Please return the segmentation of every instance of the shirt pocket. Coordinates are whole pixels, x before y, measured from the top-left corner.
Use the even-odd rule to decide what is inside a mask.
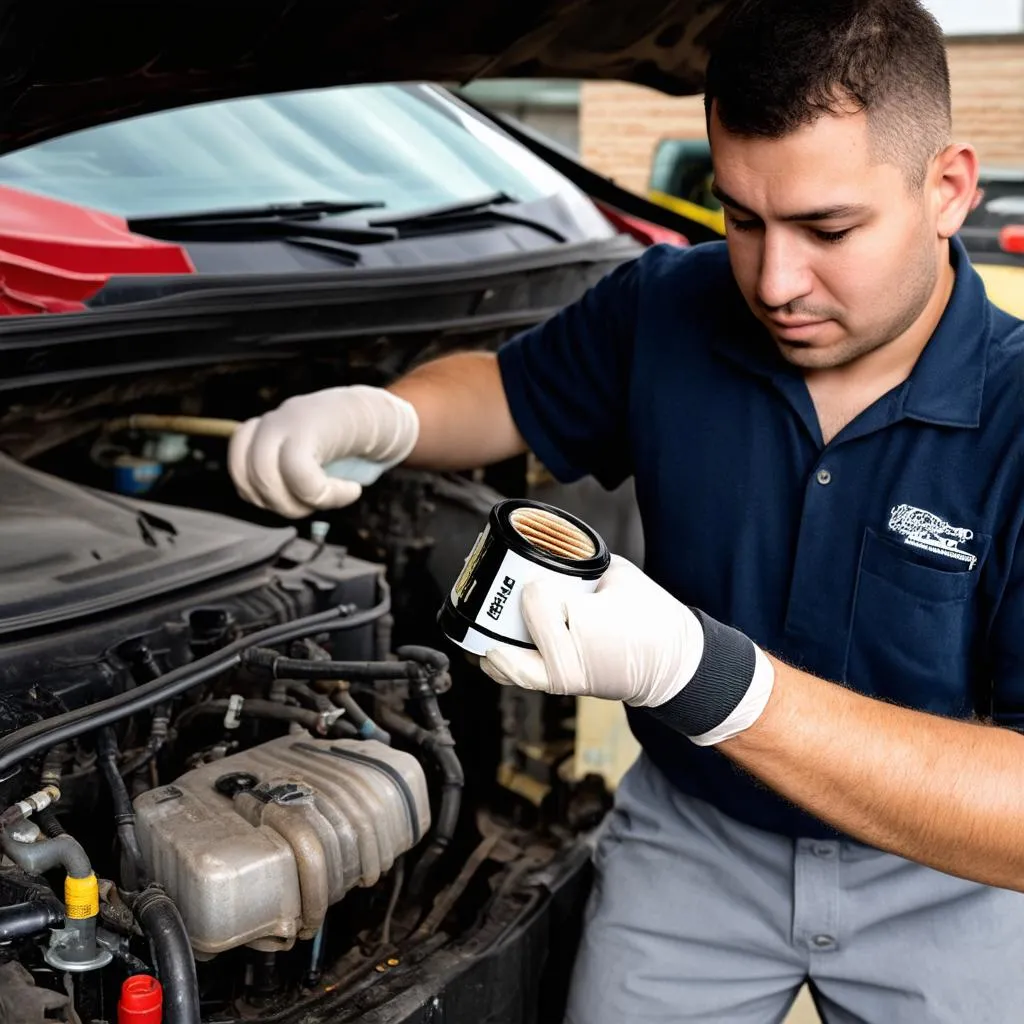
[[[971,663],[974,644],[975,603],[981,566],[988,548],[989,537],[976,534],[970,542],[970,552],[978,557],[975,567],[938,553],[925,552],[888,540],[868,527],[864,535],[854,601],[847,668],[847,682],[861,692],[915,708],[952,716],[965,716],[972,710]]]

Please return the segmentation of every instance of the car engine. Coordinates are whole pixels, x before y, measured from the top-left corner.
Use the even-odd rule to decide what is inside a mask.
[[[412,1013],[407,995],[483,951],[534,906],[560,856],[577,849],[574,872],[586,858],[578,840],[608,807],[602,787],[568,780],[573,707],[492,686],[436,629],[436,611],[498,492],[483,481],[397,471],[371,488],[359,506],[295,528],[241,504],[225,479],[222,441],[96,425],[94,418],[55,443],[0,457],[0,984],[0,1023],[152,1021],[184,1024],[253,1020],[308,1022],[441,1020]],[[509,1005],[509,1019],[527,1019],[520,985],[490,992]]]

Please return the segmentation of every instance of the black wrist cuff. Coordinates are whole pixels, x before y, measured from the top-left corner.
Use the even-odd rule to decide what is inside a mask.
[[[742,633],[713,619],[696,609],[691,609],[701,623],[704,635],[704,651],[699,665],[691,681],[673,698],[661,705],[646,710],[658,720],[689,737],[699,736],[721,725],[736,709],[747,692],[753,679],[756,662],[754,643]]]

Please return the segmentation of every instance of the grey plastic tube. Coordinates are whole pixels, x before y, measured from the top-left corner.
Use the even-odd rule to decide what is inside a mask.
[[[22,843],[13,838],[4,830],[0,835],[0,846],[13,862],[29,873],[40,874],[58,867],[63,867],[69,876],[81,879],[88,878],[92,873],[92,866],[84,849],[74,838],[67,834],[31,843]]]

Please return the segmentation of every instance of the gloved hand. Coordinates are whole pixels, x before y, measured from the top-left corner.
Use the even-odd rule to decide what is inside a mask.
[[[359,499],[363,486],[350,477],[329,476],[323,467],[353,457],[370,462],[373,477],[406,459],[415,446],[419,433],[419,420],[413,405],[381,388],[359,385],[327,389],[287,399],[278,409],[242,424],[232,437],[228,451],[229,472],[243,499],[291,518],[302,518],[317,509],[341,508]]]
[[[521,595],[523,616],[538,651],[503,645],[490,649],[480,663],[482,670],[498,682],[559,695],[596,696],[650,709],[651,713],[701,745],[719,743],[750,727],[765,709],[774,681],[774,668],[764,653],[742,634],[686,607],[627,560],[614,556],[595,593],[567,595],[556,586],[537,581],[526,584]]]

